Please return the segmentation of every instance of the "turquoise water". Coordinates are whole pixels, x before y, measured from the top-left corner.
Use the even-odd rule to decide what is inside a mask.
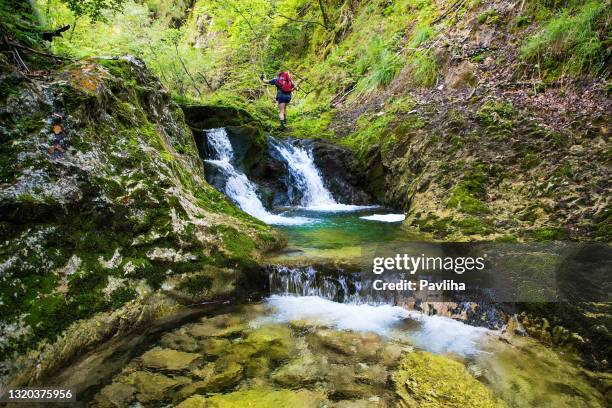
[[[378,207],[346,212],[322,212],[300,209],[292,209],[285,212],[283,216],[311,218],[313,222],[302,225],[282,226],[276,226],[287,238],[288,246],[281,254],[277,254],[285,259],[306,257],[311,258],[329,258],[358,259],[361,255],[362,245],[370,243],[383,243],[401,241],[407,241],[412,238],[408,232],[402,229],[402,222],[387,222],[361,219],[360,217],[376,214],[397,214],[397,211]]]

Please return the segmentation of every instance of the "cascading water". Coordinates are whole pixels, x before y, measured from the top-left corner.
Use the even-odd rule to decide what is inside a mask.
[[[314,267],[293,268],[282,266],[271,266],[269,271],[270,287],[273,294],[268,301],[276,311],[274,319],[280,322],[286,322],[294,320],[315,319],[326,325],[342,329],[374,332],[392,337],[408,337],[413,344],[436,353],[446,353],[451,352],[463,356],[478,354],[480,350],[480,343],[489,329],[474,327],[446,317],[438,316],[428,316],[422,313],[393,305],[392,301],[383,302],[362,294],[361,282],[349,273],[342,273],[335,276],[324,276],[318,273]]]
[[[291,144],[290,142],[278,140],[270,137],[269,141],[271,145],[280,155],[287,164],[291,180],[296,188],[302,194],[300,205],[310,210],[321,211],[352,211],[367,208],[363,206],[350,205],[338,203],[333,197],[331,193],[325,186],[321,174],[315,164],[312,152],[301,147]]]
[[[250,181],[244,173],[235,168],[233,164],[234,158],[234,152],[226,131],[223,127],[207,131],[208,144],[215,153],[215,159],[206,160],[207,162],[216,166],[226,175],[226,181],[224,189],[227,196],[237,203],[239,207],[247,213],[269,224],[292,225],[297,225],[306,223],[311,220],[301,217],[287,217],[271,213],[266,210],[257,193],[257,188],[255,184]]]

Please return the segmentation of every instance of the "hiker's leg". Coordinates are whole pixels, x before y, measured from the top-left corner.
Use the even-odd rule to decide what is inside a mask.
[[[287,104],[283,102],[279,102],[278,107],[279,105],[279,119],[282,120],[280,121],[285,120],[285,114],[286,106]]]

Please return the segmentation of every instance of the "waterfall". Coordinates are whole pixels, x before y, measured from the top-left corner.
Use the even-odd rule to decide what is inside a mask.
[[[280,155],[287,165],[291,180],[296,188],[302,194],[300,205],[310,210],[327,211],[352,211],[367,208],[363,206],[349,205],[338,203],[333,197],[331,193],[325,186],[320,172],[314,162],[312,151],[292,144],[290,142],[269,138],[270,144]]]
[[[234,152],[226,131],[224,128],[211,129],[207,131],[208,144],[215,154],[215,158],[205,161],[218,167],[226,177],[226,183],[224,189],[225,194],[231,199],[245,212],[269,224],[294,225],[303,224],[311,220],[301,217],[287,217],[271,213],[266,210],[257,193],[257,186],[249,180],[245,174],[234,167]]]

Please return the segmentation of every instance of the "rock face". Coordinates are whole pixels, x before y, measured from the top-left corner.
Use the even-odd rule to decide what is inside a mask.
[[[138,59],[127,57],[115,60],[91,59],[68,65],[41,79],[27,79],[3,65],[0,94],[0,272],[0,314],[1,360],[7,362],[15,352],[22,352],[40,340],[53,339],[73,322],[103,311],[119,308],[125,303],[156,291],[172,293],[187,301],[233,295],[236,287],[249,288],[241,281],[244,271],[257,271],[256,260],[260,252],[282,244],[282,239],[263,224],[238,210],[219,192],[206,183],[203,170],[191,132],[184,121],[182,112],[157,80]],[[248,280],[259,282],[254,273]]]
[[[372,197],[362,188],[365,184],[365,179],[361,177],[358,166],[353,153],[349,150],[321,140],[315,140],[313,144],[313,155],[316,165],[320,169],[327,187],[335,197],[342,197],[346,203],[350,203],[360,205],[364,205],[372,203]]]

